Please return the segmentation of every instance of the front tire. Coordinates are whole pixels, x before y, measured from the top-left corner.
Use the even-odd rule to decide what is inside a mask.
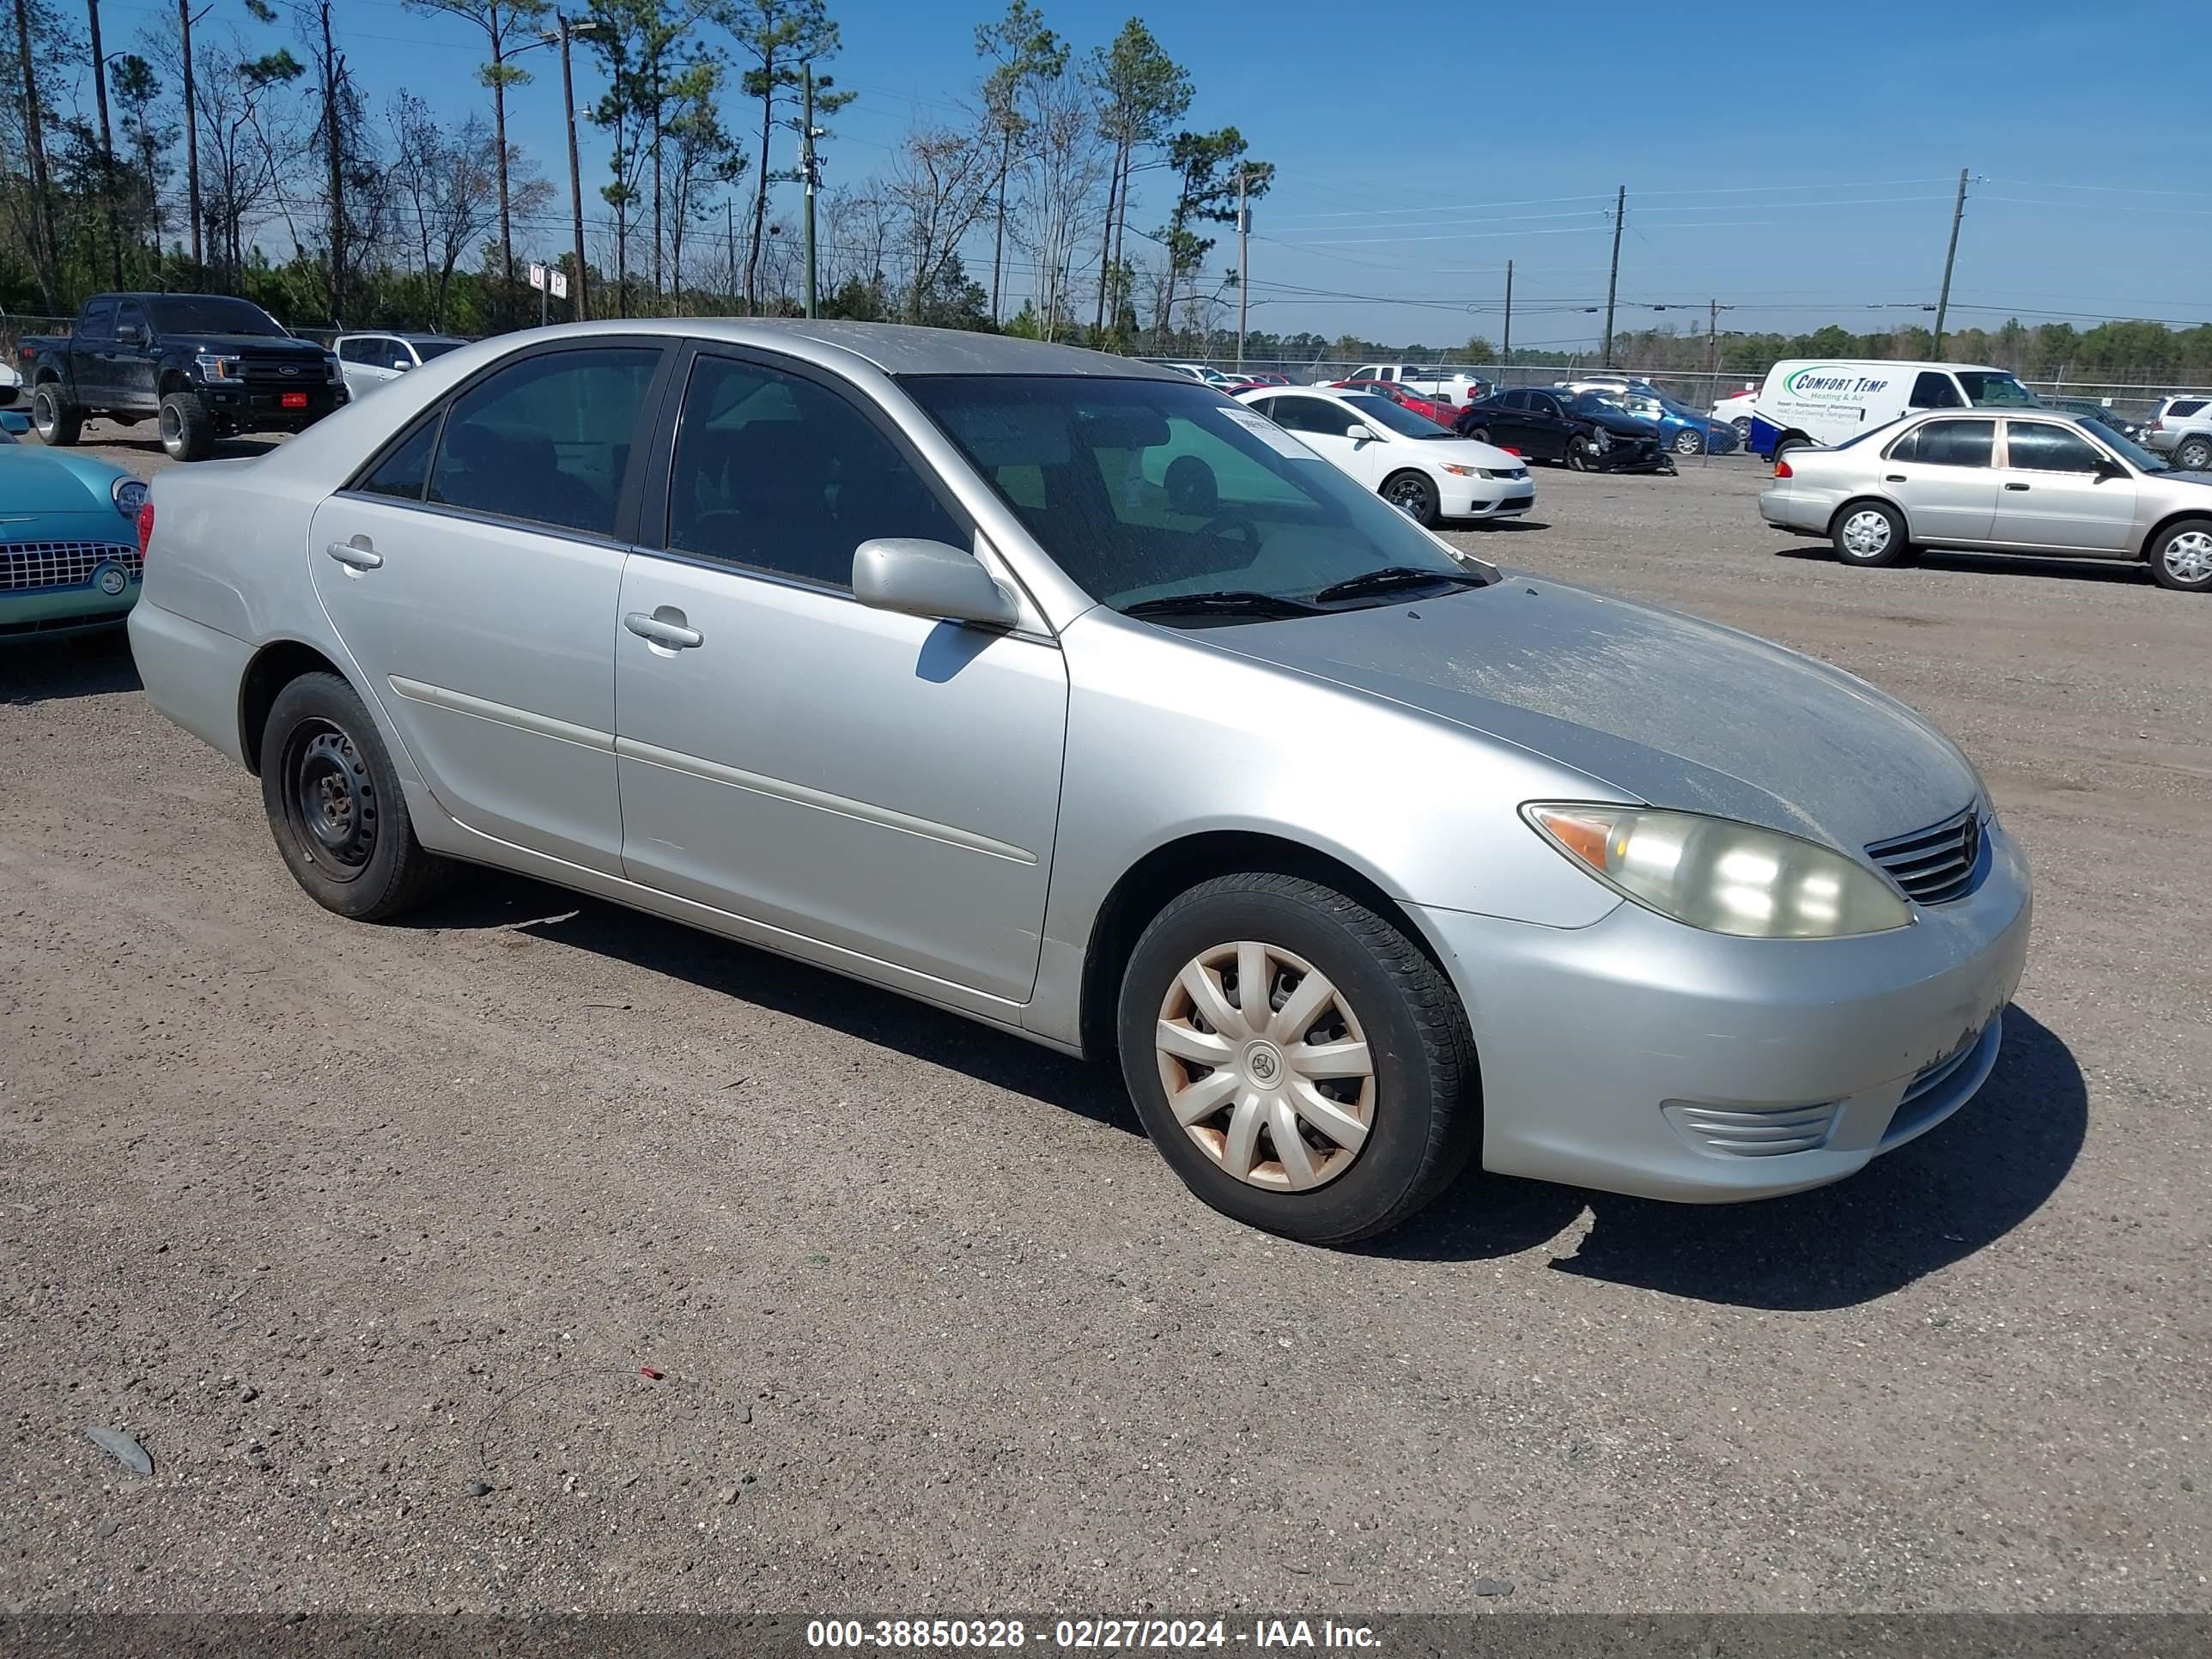
[[[1686,428],[1677,434],[1673,443],[1674,453],[1682,456],[1692,456],[1703,453],[1704,441],[1696,430]]]
[[[303,890],[325,908],[355,920],[381,921],[400,915],[430,896],[451,866],[422,848],[413,832],[397,774],[365,706],[346,680],[327,672],[304,675],[286,684],[274,701],[261,738],[260,764],[264,806],[281,856]]]
[[[214,419],[203,399],[192,392],[175,392],[161,397],[157,416],[161,446],[171,459],[183,463],[207,459],[213,453],[216,434]]]
[[[80,441],[82,420],[82,411],[64,398],[58,385],[50,382],[39,385],[33,391],[32,416],[33,427],[42,443],[51,447],[72,447]]]
[[[1436,1198],[1464,1169],[1480,1138],[1479,1081],[1471,1036],[1455,994],[1437,965],[1395,924],[1357,900],[1309,879],[1249,872],[1218,878],[1186,891],[1156,916],[1134,947],[1120,992],[1117,1034],[1124,1079],[1154,1146],[1197,1196],[1232,1219],[1308,1243],[1344,1244],[1395,1227]]]
[[[1589,441],[1579,435],[1570,439],[1565,451],[1565,464],[1571,471],[1589,471],[1595,469],[1597,451]]]
[[[2161,531],[2148,555],[2154,578],[2162,586],[2174,591],[2201,593],[2212,591],[2212,518],[2184,520]]]
[[[1381,492],[1384,498],[1425,527],[1434,527],[1439,517],[1439,496],[1434,483],[1423,474],[1404,473],[1386,480]]]
[[[2177,470],[2186,471],[2212,471],[2212,437],[2192,435],[2183,440],[2175,448],[2173,464]]]
[[[1870,568],[1893,566],[1905,559],[1909,550],[1905,522],[1899,510],[1881,501],[1863,501],[1849,503],[1838,514],[1832,528],[1832,541],[1838,560],[1844,564]]]

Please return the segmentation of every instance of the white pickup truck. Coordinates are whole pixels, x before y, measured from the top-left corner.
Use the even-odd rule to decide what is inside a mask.
[[[1343,378],[1346,380],[1373,380],[1394,382],[1415,391],[1443,394],[1457,404],[1474,401],[1487,394],[1492,384],[1469,368],[1414,363],[1365,364]]]

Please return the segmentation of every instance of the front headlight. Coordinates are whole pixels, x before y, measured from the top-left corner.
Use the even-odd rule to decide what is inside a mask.
[[[135,521],[149,493],[149,485],[143,480],[127,477],[115,480],[111,487],[111,499],[117,510],[125,518]]]
[[[1522,809],[1526,820],[1565,855],[1625,896],[1673,920],[1706,931],[1750,938],[1838,938],[1892,931],[1912,924],[1911,907],[1874,872],[1840,854],[1795,836],[1723,819],[1659,809],[1585,803],[1530,803]]]
[[[1522,476],[1519,469],[1493,469],[1449,464],[1441,464],[1441,470],[1455,476],[1490,480],[1508,479]]]
[[[240,358],[203,352],[196,356],[196,362],[204,378],[212,380],[234,381],[243,379]]]

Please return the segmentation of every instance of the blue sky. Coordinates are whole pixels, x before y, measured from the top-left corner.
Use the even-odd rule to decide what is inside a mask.
[[[2016,0],[2002,7],[1935,0],[1755,5],[1378,0],[1185,0],[1172,7],[1041,0],[1047,21],[1085,52],[1138,12],[1197,86],[1191,125],[1237,125],[1279,182],[1255,215],[1252,326],[1441,343],[1498,333],[1504,261],[1516,261],[1516,345],[1594,343],[1605,291],[1613,187],[1629,188],[1620,279],[1622,328],[1673,321],[1702,331],[1707,299],[1735,307],[1723,325],[1790,329],[1832,320],[1869,330],[1935,299],[1959,168],[1974,171],[1953,297],[1956,325],[2136,316],[2194,323],[2212,317],[2212,198],[2161,147],[2206,98],[2202,17],[2177,0]],[[943,119],[977,76],[970,33],[989,0],[831,0],[847,43],[833,72],[857,94],[825,151],[831,182],[855,184],[882,166],[915,120]],[[458,118],[488,98],[472,80],[481,37],[388,0],[340,0],[345,46],[376,100],[402,84]],[[538,79],[512,98],[513,133],[566,192],[557,64],[550,51],[532,55]],[[156,0],[107,0],[112,36],[151,20]],[[587,214],[605,175],[602,149],[586,127]],[[588,53],[579,53],[580,103],[598,94]],[[240,0],[215,0],[212,24],[246,17]],[[1140,198],[1137,223],[1156,223],[1158,207]]]

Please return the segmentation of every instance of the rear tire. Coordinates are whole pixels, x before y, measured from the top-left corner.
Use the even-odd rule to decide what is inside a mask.
[[[1801,434],[1789,434],[1778,438],[1771,452],[1771,457],[1778,460],[1791,451],[1809,445],[1809,441]]]
[[[1675,435],[1673,444],[1674,453],[1683,456],[1692,456],[1701,453],[1704,449],[1704,440],[1695,429],[1686,428]]]
[[[1475,426],[1468,430],[1464,435],[1472,441],[1486,444],[1492,442],[1488,428],[1482,426]]]
[[[2173,464],[2177,470],[2186,471],[2212,471],[2212,438],[2191,434],[2177,445],[2174,453]]]
[[[33,426],[44,444],[52,447],[72,447],[80,441],[82,420],[82,411],[65,399],[58,384],[50,381],[38,386],[33,392]]]
[[[1407,472],[1396,475],[1384,481],[1381,492],[1385,500],[1405,512],[1425,527],[1434,527],[1439,518],[1439,497],[1433,482],[1422,474]]]
[[[1832,527],[1832,541],[1840,563],[1872,568],[1893,566],[1903,561],[1911,550],[1903,515],[1894,507],[1876,501],[1851,501],[1838,511]]]
[[[2147,554],[2154,578],[2162,586],[2174,591],[2201,593],[2212,591],[2212,518],[2184,520],[2162,529]]]
[[[1464,1170],[1480,1139],[1480,1087],[1472,1036],[1455,992],[1436,964],[1397,926],[1353,898],[1302,878],[1248,872],[1210,879],[1176,898],[1147,927],[1133,952],[1120,990],[1117,1029],[1123,1075],[1149,1135],[1169,1164],[1200,1198],[1232,1219],[1311,1244],[1345,1244],[1397,1225],[1437,1197]],[[1243,971],[1249,962],[1267,975],[1247,1018]],[[1224,1056],[1218,1066],[1188,1058],[1212,1048]],[[1300,1030],[1274,1029],[1275,1015],[1289,1014]],[[1290,1006],[1304,994],[1311,1005],[1301,1018]]]
[[[171,459],[181,462],[202,461],[212,455],[215,441],[215,422],[204,400],[192,392],[177,392],[161,397],[157,416],[162,447]]]
[[[399,781],[368,710],[349,684],[337,674],[319,672],[295,678],[278,691],[259,741],[264,804],[281,856],[302,889],[323,908],[354,920],[382,921],[398,915],[430,896],[451,871],[450,863],[422,849],[412,830]]]

